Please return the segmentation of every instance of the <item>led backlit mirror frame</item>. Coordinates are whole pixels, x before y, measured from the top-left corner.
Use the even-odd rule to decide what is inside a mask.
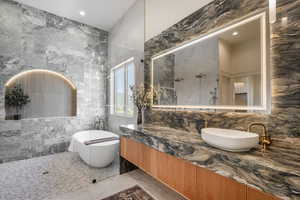
[[[154,80],[153,74],[154,62],[155,60],[167,55],[168,55],[185,48],[198,43],[207,39],[218,35],[226,31],[228,31],[237,27],[259,19],[260,21],[261,48],[261,100],[262,104],[259,106],[242,106],[220,105],[187,105],[155,105],[152,100],[152,108],[172,108],[195,109],[205,109],[236,110],[242,110],[265,111],[269,111],[270,100],[268,96],[270,88],[268,88],[270,83],[266,82],[269,80],[268,75],[269,73],[267,67],[267,42],[266,15],[266,11],[258,14],[247,17],[234,23],[230,25],[226,25],[213,32],[203,35],[176,47],[155,55],[151,59],[151,86],[153,86]]]

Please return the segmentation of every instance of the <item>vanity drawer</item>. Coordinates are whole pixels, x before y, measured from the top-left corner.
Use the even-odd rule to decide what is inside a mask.
[[[197,182],[198,200],[246,200],[246,185],[242,184],[239,183],[233,180],[217,174],[209,170],[199,167],[197,167]]]
[[[122,137],[121,140],[121,156],[127,160],[134,164],[147,173],[167,186],[186,197],[188,199],[197,199],[196,182],[196,169],[197,167],[187,162],[156,150],[136,141]]]
[[[177,192],[184,196],[188,199],[197,199],[197,181],[196,179],[197,167],[187,162],[162,152],[156,151],[157,169],[157,179],[173,189]]]

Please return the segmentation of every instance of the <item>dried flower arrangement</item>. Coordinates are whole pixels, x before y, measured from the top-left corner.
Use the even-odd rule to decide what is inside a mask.
[[[152,87],[145,87],[144,83],[139,85],[131,87],[132,93],[131,97],[133,101],[133,102],[136,106],[138,111],[137,122],[138,126],[139,125],[143,123],[143,114],[144,110],[151,107],[154,98],[155,99],[156,99],[159,93],[158,90],[157,90]]]

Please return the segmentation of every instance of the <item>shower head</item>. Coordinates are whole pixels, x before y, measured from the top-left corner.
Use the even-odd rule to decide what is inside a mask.
[[[184,78],[175,78],[174,81],[176,82],[180,82],[184,80]]]
[[[197,74],[195,77],[201,79],[201,78],[205,78],[206,76],[206,74],[202,73]]]

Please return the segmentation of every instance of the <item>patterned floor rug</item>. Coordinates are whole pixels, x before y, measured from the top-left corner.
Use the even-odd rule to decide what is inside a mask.
[[[102,199],[103,200],[156,200],[153,198],[148,194],[141,188],[139,186],[135,186],[133,187],[118,193],[106,198]]]

